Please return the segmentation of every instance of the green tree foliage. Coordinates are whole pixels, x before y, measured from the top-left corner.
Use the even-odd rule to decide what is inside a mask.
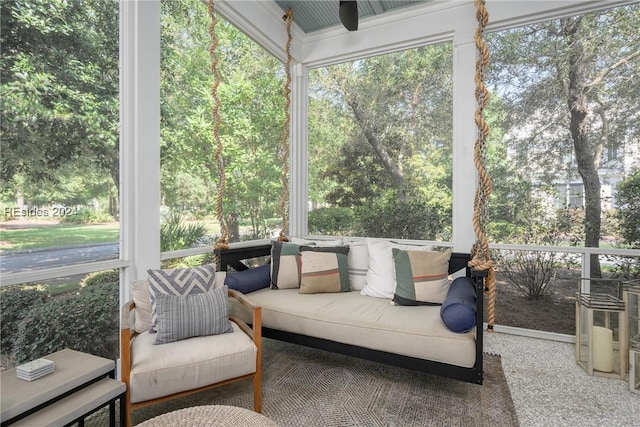
[[[621,235],[625,243],[636,249],[640,248],[640,170],[629,176],[618,185],[617,200],[617,217]]]
[[[83,176],[85,171],[99,171],[111,180],[110,184],[116,188],[119,184],[118,137],[119,69],[118,16],[118,3],[110,0],[83,1],[77,0],[38,0],[34,1],[1,1],[1,36],[2,52],[0,58],[1,80],[0,89],[1,169],[2,191],[7,192],[23,191],[26,198],[32,195],[22,190],[55,186],[69,176],[69,167],[75,168],[73,176]],[[84,184],[95,182],[94,176],[89,175]],[[16,188],[21,181],[25,188]]]
[[[439,240],[449,240],[451,231],[447,221],[450,216],[450,208],[444,207],[436,203],[430,203],[424,200],[416,198],[406,201],[396,198],[394,193],[389,193],[386,198],[373,200],[358,208],[357,235],[372,237],[406,239]]]
[[[405,228],[408,212],[427,211],[445,216],[426,223],[415,217],[415,224],[439,228],[416,230],[419,235],[444,235],[450,227],[452,154],[452,46],[448,42],[314,70],[310,77],[310,193],[315,204],[357,208],[363,216],[355,219],[362,224],[361,232],[375,231],[368,225],[377,222],[375,237],[383,228],[380,223],[397,223],[388,227],[387,233],[394,233],[396,228]],[[389,204],[394,197],[408,207],[420,204],[420,209],[412,209],[400,217],[392,215],[396,207]],[[383,237],[402,237],[397,234],[387,234]],[[375,214],[369,209],[382,209]]]
[[[260,235],[267,226],[266,219],[276,216],[281,189],[279,179],[282,168],[277,157],[278,149],[283,133],[284,110],[283,83],[283,64],[221,18],[215,28],[219,43],[216,53],[220,61],[218,67],[222,80],[218,91],[221,102],[221,127],[218,133],[224,146],[223,153],[227,182],[223,204],[224,213],[229,222],[238,221],[251,225],[252,234]],[[213,105],[210,92],[214,80],[210,70],[209,48],[211,41],[208,33],[209,21],[205,3],[199,0],[162,1],[161,68],[162,75],[161,100],[162,125],[161,132],[162,189],[163,201],[169,208],[190,211],[197,216],[213,215],[218,179],[214,155],[215,145],[212,112]],[[240,239],[236,230],[231,240]]]
[[[585,215],[583,237],[586,246],[598,247],[601,230],[601,181],[597,170],[602,166],[621,164],[620,154],[629,152],[632,144],[637,151],[640,130],[636,125],[640,108],[640,33],[636,30],[640,24],[640,6],[630,5],[604,11],[535,24],[490,34],[491,63],[488,78],[493,95],[500,98],[506,112],[501,130],[504,134],[508,149],[509,161],[516,164],[521,175],[536,185],[580,180],[584,183]],[[591,263],[595,276],[600,272],[597,257]],[[509,216],[500,220],[510,221]]]

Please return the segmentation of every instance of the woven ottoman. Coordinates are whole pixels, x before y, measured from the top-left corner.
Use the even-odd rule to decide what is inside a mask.
[[[186,408],[160,415],[139,424],[137,426],[146,427],[163,427],[170,426],[175,427],[225,426],[232,427],[278,427],[277,424],[265,416],[244,408],[222,405],[206,405]]]

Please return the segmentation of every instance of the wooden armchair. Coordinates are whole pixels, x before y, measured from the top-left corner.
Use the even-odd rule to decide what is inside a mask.
[[[125,426],[131,426],[131,412],[136,409],[238,381],[253,378],[254,410],[260,414],[262,401],[261,390],[261,308],[254,305],[234,290],[228,290],[228,297],[237,301],[239,305],[250,311],[253,323],[251,328],[241,320],[230,316],[234,332],[215,335],[190,338],[165,344],[154,345],[155,338],[145,328],[145,307],[137,307],[133,300],[128,302],[123,306],[121,314],[121,376],[127,387],[126,395]],[[132,292],[143,293],[149,289],[147,281],[139,281],[132,284]],[[142,310],[136,319],[136,309]]]

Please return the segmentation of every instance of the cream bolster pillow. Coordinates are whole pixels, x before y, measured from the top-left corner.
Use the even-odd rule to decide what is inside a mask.
[[[447,296],[441,307],[440,316],[444,323],[452,332],[461,333],[467,332],[476,326],[476,310],[477,302],[475,285],[471,279],[466,277],[459,277],[454,280],[450,286]]]

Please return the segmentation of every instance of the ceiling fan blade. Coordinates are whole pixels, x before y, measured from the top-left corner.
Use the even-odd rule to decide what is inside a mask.
[[[354,31],[358,29],[358,14],[357,1],[353,0],[346,1],[340,0],[339,5],[339,14],[340,20],[346,29],[350,31]]]

